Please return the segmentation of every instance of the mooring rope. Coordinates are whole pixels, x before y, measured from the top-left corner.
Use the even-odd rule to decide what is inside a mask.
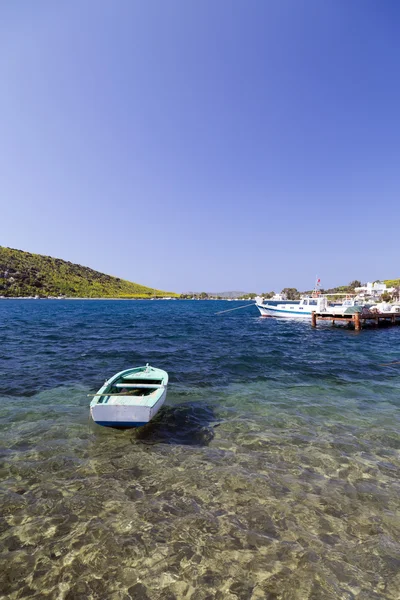
[[[396,364],[400,364],[400,361],[393,361],[389,363],[385,363],[378,365],[381,366],[391,366]]]
[[[216,313],[213,313],[216,315],[225,313],[240,309],[247,308],[250,306],[256,305],[253,303],[245,305],[244,305],[240,307],[237,307],[233,309],[223,310],[225,311],[220,311]]]

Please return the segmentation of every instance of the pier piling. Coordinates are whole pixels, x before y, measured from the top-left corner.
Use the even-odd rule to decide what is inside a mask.
[[[317,323],[316,316],[316,312],[314,311],[312,311],[311,316],[311,321],[312,327],[316,327]]]

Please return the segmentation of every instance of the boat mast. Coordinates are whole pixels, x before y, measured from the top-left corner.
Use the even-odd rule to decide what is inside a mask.
[[[320,283],[321,281],[317,274],[316,276],[314,290],[313,294],[314,296],[318,296],[320,293]]]

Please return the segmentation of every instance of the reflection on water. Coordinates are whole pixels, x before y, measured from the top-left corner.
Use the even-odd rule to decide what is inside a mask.
[[[108,302],[99,308],[59,307],[56,317],[46,304],[40,328],[27,324],[20,354],[15,339],[17,323],[8,326],[2,346],[12,350],[13,359],[0,360],[3,387],[0,398],[0,506],[0,593],[4,598],[97,599],[285,600],[398,600],[400,596],[400,369],[393,366],[385,370],[376,366],[400,353],[400,329],[364,332],[356,338],[352,333],[322,328],[314,333],[305,325],[261,321],[253,315],[217,322],[210,317],[209,303],[192,302],[202,318],[194,322],[190,313],[185,320],[185,303],[119,304],[114,315]],[[136,310],[142,310],[141,320],[122,361],[125,367],[136,343],[155,347],[158,356],[149,359],[170,371],[171,383],[166,403],[154,421],[141,429],[120,431],[96,426],[89,419],[87,393],[96,389],[122,359],[111,355],[99,369],[107,344],[90,351],[74,326],[83,321],[94,338],[98,321],[103,319],[96,340],[111,343],[117,326],[126,328]],[[56,321],[64,329],[60,338],[67,354],[44,360],[48,340],[42,341],[40,333]],[[23,374],[33,370],[33,352],[41,363],[33,380],[28,380],[29,395],[23,393]],[[166,325],[166,340],[156,337],[160,310]],[[139,306],[152,306],[153,316]],[[168,365],[175,347],[178,356]]]

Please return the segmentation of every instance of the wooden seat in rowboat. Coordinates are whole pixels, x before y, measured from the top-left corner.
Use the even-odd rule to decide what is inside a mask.
[[[117,383],[116,382],[115,387],[120,388],[124,388],[143,389],[141,388],[154,389],[160,388],[163,386],[158,384],[138,383],[131,383],[125,382],[123,383]]]
[[[123,381],[129,383],[135,383],[139,384],[142,383],[159,385],[162,384],[162,380],[158,379],[138,378],[133,377],[135,376],[131,376],[127,375],[122,378]]]

